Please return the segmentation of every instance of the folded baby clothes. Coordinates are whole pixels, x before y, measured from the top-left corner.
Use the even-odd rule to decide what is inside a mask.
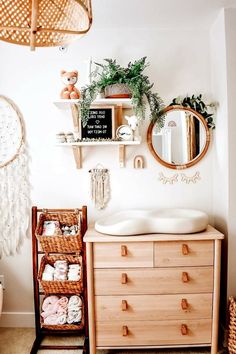
[[[70,226],[64,225],[66,226],[62,226],[61,228],[63,235],[75,235],[77,234],[79,229],[78,225],[74,225]]]
[[[43,230],[42,235],[47,236],[51,236],[62,235],[62,230],[60,229],[60,225],[59,221],[44,221],[43,226]]]
[[[70,297],[68,304],[68,309],[76,309],[82,306],[82,300],[78,295],[74,295]]]
[[[48,297],[44,299],[44,301],[42,305],[42,310],[43,310],[42,314],[41,314],[43,318],[47,318],[48,316],[56,314],[58,309],[58,305],[59,297],[57,296],[48,296]]]
[[[42,306],[43,311],[45,311],[49,305],[53,305],[53,304],[57,303],[57,302],[59,299],[59,297],[55,295],[50,295],[52,296],[49,296],[45,298],[43,303]]]
[[[44,324],[51,325],[55,325],[57,324],[58,316],[55,314],[51,314],[53,315],[50,315],[45,318],[44,319]]]
[[[54,280],[59,281],[63,281],[67,280],[68,264],[66,260],[58,260],[54,263],[55,269],[54,276]]]
[[[69,324],[81,322],[82,318],[82,300],[78,295],[74,295],[70,297],[68,304],[68,310],[67,323],[69,323]]]
[[[82,318],[82,309],[80,308],[79,307],[78,311],[70,311],[68,312],[67,321],[68,324],[76,323],[81,322]]]
[[[54,270],[55,272],[54,266],[53,268],[50,264],[46,264],[46,265],[43,272],[42,276],[42,280],[47,281],[53,281],[54,277]]]
[[[65,296],[57,297],[59,296],[49,296],[45,298],[43,302],[42,307],[43,312],[41,313],[42,319],[43,317],[44,324],[51,325],[63,325],[67,323],[69,324],[78,323],[82,321],[82,304],[83,306],[82,300],[79,295],[74,295],[69,298]]]
[[[67,315],[65,314],[60,314],[59,316],[58,314],[57,325],[63,325],[67,323]]]
[[[66,324],[67,320],[67,318],[66,314],[58,315],[59,314],[55,314],[51,315],[44,319],[44,324],[51,325],[62,325]]]
[[[68,279],[68,280],[72,281],[76,281],[80,280],[81,276],[80,274],[81,270],[80,265],[78,264],[71,264],[70,266],[69,264]]]
[[[44,301],[42,305],[42,309],[43,311],[41,314],[44,320],[44,323],[50,325],[65,324],[67,319],[68,303],[68,298],[64,296],[59,298],[60,297],[54,296],[48,296],[48,297],[44,299]]]

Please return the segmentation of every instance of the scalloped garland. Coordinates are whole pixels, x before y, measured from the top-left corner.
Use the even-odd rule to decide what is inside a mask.
[[[183,173],[181,173],[181,181],[187,183],[185,184],[195,183],[193,184],[197,183],[198,180],[201,180],[200,173],[198,170],[193,176],[189,177],[187,176]]]
[[[177,182],[178,182],[178,174],[175,174],[171,177],[167,177],[162,173],[164,172],[160,172],[159,175],[158,181],[159,180],[161,182],[163,183],[161,184],[172,184],[172,185]]]

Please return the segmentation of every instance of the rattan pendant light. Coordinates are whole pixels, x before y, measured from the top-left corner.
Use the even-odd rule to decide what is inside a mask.
[[[85,34],[90,29],[92,21],[92,17],[91,0],[0,0],[0,40],[6,41],[12,43],[22,45],[28,45],[33,50],[38,47],[61,46]]]

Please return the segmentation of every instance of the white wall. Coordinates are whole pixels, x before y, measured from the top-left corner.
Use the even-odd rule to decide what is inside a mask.
[[[235,218],[236,202],[236,173],[235,162],[236,140],[235,104],[236,90],[236,44],[235,40],[236,36],[236,9],[226,9],[221,11],[212,28],[211,33],[211,48],[212,92],[215,98],[219,103],[216,124],[217,128],[215,133],[214,146],[214,180],[213,203],[214,222],[216,227],[224,233],[227,239],[223,242],[222,259],[222,275],[221,308],[223,321],[225,321],[225,306],[229,296],[236,296],[236,260],[235,256],[236,242],[236,222]]]
[[[229,162],[228,153],[229,149],[228,142],[228,108],[227,75],[226,49],[225,36],[225,10],[222,10],[219,14],[211,29],[210,35],[211,45],[211,73],[212,93],[215,100],[218,104],[216,118],[216,129],[214,135],[214,165],[213,169],[214,173],[213,186],[213,204],[214,224],[216,228],[225,234],[226,238],[222,244],[222,251],[221,298],[222,317],[224,323],[225,317],[224,305],[226,305],[227,291],[227,247],[228,225],[229,203],[229,190],[228,181],[229,177],[228,166]]]
[[[162,185],[158,180],[158,172],[162,171],[168,176],[172,176],[174,172],[163,167],[156,162],[148,150],[145,139],[146,125],[144,128],[142,145],[136,148],[127,148],[127,167],[121,170],[118,165],[118,152],[116,147],[106,148],[102,147],[84,148],[83,170],[76,170],[71,149],[54,147],[55,132],[72,129],[72,120],[68,112],[59,111],[51,102],[57,98],[62,87],[59,74],[61,69],[79,69],[81,76],[79,82],[79,87],[85,80],[85,60],[91,55],[96,62],[109,57],[117,58],[120,63],[125,65],[128,61],[147,56],[150,66],[147,71],[156,88],[167,104],[175,97],[181,94],[204,93],[209,97],[211,91],[210,82],[210,57],[208,32],[197,29],[193,31],[175,31],[148,29],[98,30],[93,28],[87,36],[70,46],[67,53],[62,53],[57,49],[37,49],[35,53],[30,52],[28,48],[12,45],[0,42],[0,93],[10,97],[18,104],[24,116],[31,158],[32,204],[41,207],[76,207],[88,204],[89,222],[117,210],[131,208],[187,207],[200,209],[212,216],[212,203],[213,155],[211,149],[203,160],[195,167],[184,171],[189,177],[199,170],[201,174],[201,182],[187,185],[180,182],[174,185]],[[6,288],[4,300],[4,312],[33,312],[31,252],[31,241],[26,240],[20,254],[0,261],[0,273],[6,276]],[[101,163],[110,170],[111,192],[111,199],[107,208],[103,211],[95,210],[90,199],[90,183],[88,170],[97,164]],[[138,153],[145,156],[147,168],[143,170],[132,169],[133,159]]]
[[[228,186],[229,190],[229,217],[228,230],[229,234],[228,241],[228,295],[236,296],[236,261],[235,257],[236,241],[236,220],[235,216],[236,208],[236,165],[235,161],[236,141],[236,131],[235,110],[236,84],[236,40],[235,42],[236,34],[236,9],[226,9],[225,12],[226,45],[227,73],[228,83],[227,81],[228,101],[228,124],[229,132],[228,136],[229,152],[229,182]]]

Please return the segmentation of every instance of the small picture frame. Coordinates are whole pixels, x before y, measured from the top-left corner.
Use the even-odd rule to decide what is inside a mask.
[[[81,140],[85,139],[98,140],[115,139],[115,110],[114,106],[105,105],[107,106],[92,106],[89,111],[89,117],[87,125],[84,128],[80,121]]]

